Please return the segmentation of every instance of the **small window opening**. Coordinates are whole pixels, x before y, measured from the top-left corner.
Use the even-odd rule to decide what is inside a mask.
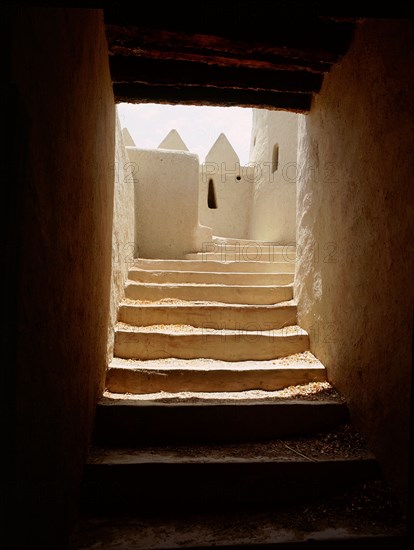
[[[256,135],[254,138],[253,147],[255,147],[256,143]]]
[[[236,175],[236,180],[239,181],[241,180],[241,176],[239,174],[237,177]]]
[[[208,196],[207,198],[208,208],[213,209],[217,209],[217,204],[215,191],[213,179],[209,179],[208,186]]]
[[[272,173],[273,173],[278,170],[279,154],[279,145],[277,144],[275,144],[273,148],[272,161]]]

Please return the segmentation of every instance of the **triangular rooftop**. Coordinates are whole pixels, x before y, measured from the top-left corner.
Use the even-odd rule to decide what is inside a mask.
[[[239,158],[237,154],[224,133],[221,133],[215,142],[206,156],[205,163],[212,162],[220,164],[225,163],[230,165],[239,164]]]
[[[188,149],[178,132],[173,128],[162,141],[159,145],[157,149],[166,149],[175,150],[188,151]]]
[[[123,128],[122,131],[123,138],[124,144],[125,146],[129,146],[136,147],[136,145],[134,141],[127,128]]]

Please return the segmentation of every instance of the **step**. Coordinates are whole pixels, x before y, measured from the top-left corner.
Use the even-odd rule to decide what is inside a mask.
[[[185,255],[185,259],[190,260],[194,260],[209,261],[213,260],[220,261],[235,261],[250,262],[255,261],[268,262],[277,262],[282,263],[295,264],[296,256],[296,252],[273,250],[266,250],[245,248],[241,247],[235,250],[230,247],[223,247],[220,251],[214,252],[206,252],[190,253]]]
[[[215,260],[211,261],[195,260],[174,260],[152,259],[135,259],[131,264],[131,268],[135,268],[153,270],[182,271],[222,272],[283,273],[295,273],[295,262],[266,262],[248,261],[244,262],[236,261],[221,262]]]
[[[231,508],[216,510],[217,504],[202,514],[195,512],[180,513],[174,504],[166,514],[112,514],[104,511],[101,515],[93,514],[82,517],[73,545],[73,550],[164,550],[173,548],[198,549],[214,548],[218,550],[249,549],[295,549],[299,548],[346,549],[364,549],[368,548],[405,550],[411,547],[403,517],[385,484],[378,480],[372,480],[343,490],[340,496],[334,495],[308,502],[288,503],[283,506],[241,510]],[[178,492],[176,503],[186,498],[190,500],[198,493],[194,487],[189,493]],[[158,501],[162,502],[162,492]],[[105,488],[101,492],[105,497]]]
[[[227,246],[233,246],[240,245],[238,246],[265,247],[278,247],[285,250],[292,251],[296,251],[296,244],[283,244],[279,242],[275,241],[267,240],[257,240],[245,239],[229,237],[213,236],[212,238],[212,242],[214,245]],[[211,245],[207,244],[204,246],[207,247]]]
[[[222,304],[196,303],[184,303],[146,303],[142,304],[132,303],[121,304],[118,311],[118,320],[124,323],[140,326],[163,324],[188,324],[194,327],[204,327],[218,329],[255,330],[277,329],[296,324],[297,314],[297,306],[293,303],[269,305]]]
[[[189,283],[231,285],[250,285],[254,286],[261,285],[283,285],[293,283],[294,277],[294,273],[248,273],[240,272],[236,273],[224,272],[180,271],[152,270],[133,268],[129,270],[128,277],[131,280],[143,283],[156,283],[160,284],[169,283]]]
[[[205,328],[196,328],[184,325],[155,325],[148,327],[134,327],[129,325],[119,324],[115,331],[114,355],[121,358],[146,360],[173,357],[180,359],[195,359],[199,358],[218,359],[226,361],[267,360],[303,352],[309,349],[309,338],[307,332],[295,325],[281,329],[275,329],[264,331],[226,330],[228,329],[217,330]]]
[[[190,301],[211,301],[227,303],[248,304],[274,304],[280,302],[291,300],[293,297],[293,289],[292,285],[278,286],[245,286],[225,285],[169,284],[157,284],[128,282],[125,287],[125,298],[135,300],[139,300],[158,301],[167,298]]]
[[[185,397],[167,401],[161,393],[158,399],[147,400],[138,396],[109,394],[113,397],[103,397],[97,407],[95,422],[94,439],[95,444],[106,446],[138,447],[149,444],[169,444],[192,443],[258,441],[303,434],[309,435],[331,428],[348,420],[348,410],[346,404],[338,399],[320,397],[315,401],[301,397],[294,397],[282,399],[233,399],[226,393],[224,397],[206,398],[198,400],[187,393]]]
[[[145,447],[141,449],[133,449],[98,447],[93,448],[86,466],[82,489],[84,508],[94,512],[111,511],[157,511],[178,509],[194,512],[214,508],[239,508],[249,506],[272,506],[318,498],[342,491],[360,483],[379,478],[380,473],[377,461],[369,451],[360,447],[353,449],[355,443],[359,445],[360,438],[345,425],[339,429],[305,438],[278,439],[260,443]],[[184,499],[176,499],[179,494],[188,496]]]
[[[213,242],[204,244],[200,253],[217,253],[234,252],[249,256],[258,253],[274,253],[283,254],[291,257],[295,255],[296,251],[296,245],[281,244],[277,242],[265,241],[257,241],[245,239],[232,239],[216,238]]]
[[[130,361],[114,358],[109,366],[106,376],[106,386],[109,392],[139,394],[163,392],[223,392],[253,390],[277,390],[285,387],[313,382],[321,382],[326,380],[326,369],[309,351],[282,359],[270,361],[254,361],[232,362],[202,359],[186,360],[170,359],[142,361]]]

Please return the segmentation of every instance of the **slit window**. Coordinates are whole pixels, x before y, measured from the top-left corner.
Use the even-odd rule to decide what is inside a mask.
[[[211,209],[217,209],[217,205],[216,196],[213,179],[209,179],[208,186],[208,195],[207,200],[208,208]]]
[[[272,173],[276,172],[278,170],[279,156],[279,146],[280,145],[276,144],[273,146],[272,159]]]

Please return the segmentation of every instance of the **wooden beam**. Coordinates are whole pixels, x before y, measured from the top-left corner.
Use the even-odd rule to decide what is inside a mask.
[[[197,62],[207,65],[212,65],[224,67],[271,70],[296,71],[307,71],[317,73],[328,73],[332,66],[332,63],[307,61],[302,59],[293,59],[288,57],[276,56],[272,57],[271,61],[254,58],[250,56],[236,56],[227,54],[224,52],[220,55],[205,54],[169,51],[153,50],[149,51],[138,48],[120,45],[115,45],[110,48],[110,56],[139,57],[143,59],[168,60]]]
[[[324,40],[317,40],[317,37],[309,36],[307,43],[302,37],[298,37],[296,42],[290,37],[283,35],[276,34],[276,38],[269,42],[253,40],[249,38],[231,38],[202,34],[192,34],[159,29],[153,29],[130,26],[121,26],[107,25],[107,34],[110,52],[119,54],[119,47],[128,50],[133,54],[148,57],[159,57],[163,54],[169,54],[171,58],[181,59],[180,54],[209,57],[214,56],[247,60],[255,60],[270,63],[279,63],[283,60],[294,60],[306,63],[320,63],[330,65],[338,61],[346,49],[342,37],[334,39],[329,43],[326,36]]]
[[[323,75],[305,71],[282,71],[215,66],[197,62],[166,60],[158,60],[127,56],[111,56],[110,61],[111,74],[113,82],[122,83],[137,83],[167,86],[205,86],[219,88],[231,88],[301,93],[314,93],[319,91],[323,80]]]
[[[105,10],[105,22],[109,25],[117,25],[124,28],[144,28],[148,31],[152,29],[156,33],[166,32],[177,38],[181,36],[196,37],[202,36],[226,39],[232,42],[241,41],[247,43],[265,44],[277,48],[293,48],[318,50],[341,54],[346,51],[353,33],[354,21],[347,21],[303,13],[291,2],[290,11],[283,13],[275,2],[260,7],[256,6],[247,13],[240,9],[235,9],[234,5],[227,5],[221,2],[219,6],[207,5],[204,10],[185,11],[185,17],[181,11],[183,7],[176,4],[161,9],[157,6],[150,7],[145,16],[141,8],[109,8]]]
[[[263,108],[273,110],[278,109],[304,113],[310,110],[312,94],[305,94],[247,90],[191,86],[182,87],[170,86],[153,86],[144,84],[124,83],[114,83],[113,88],[116,102],[143,103],[157,103],[199,105],[233,106]]]

